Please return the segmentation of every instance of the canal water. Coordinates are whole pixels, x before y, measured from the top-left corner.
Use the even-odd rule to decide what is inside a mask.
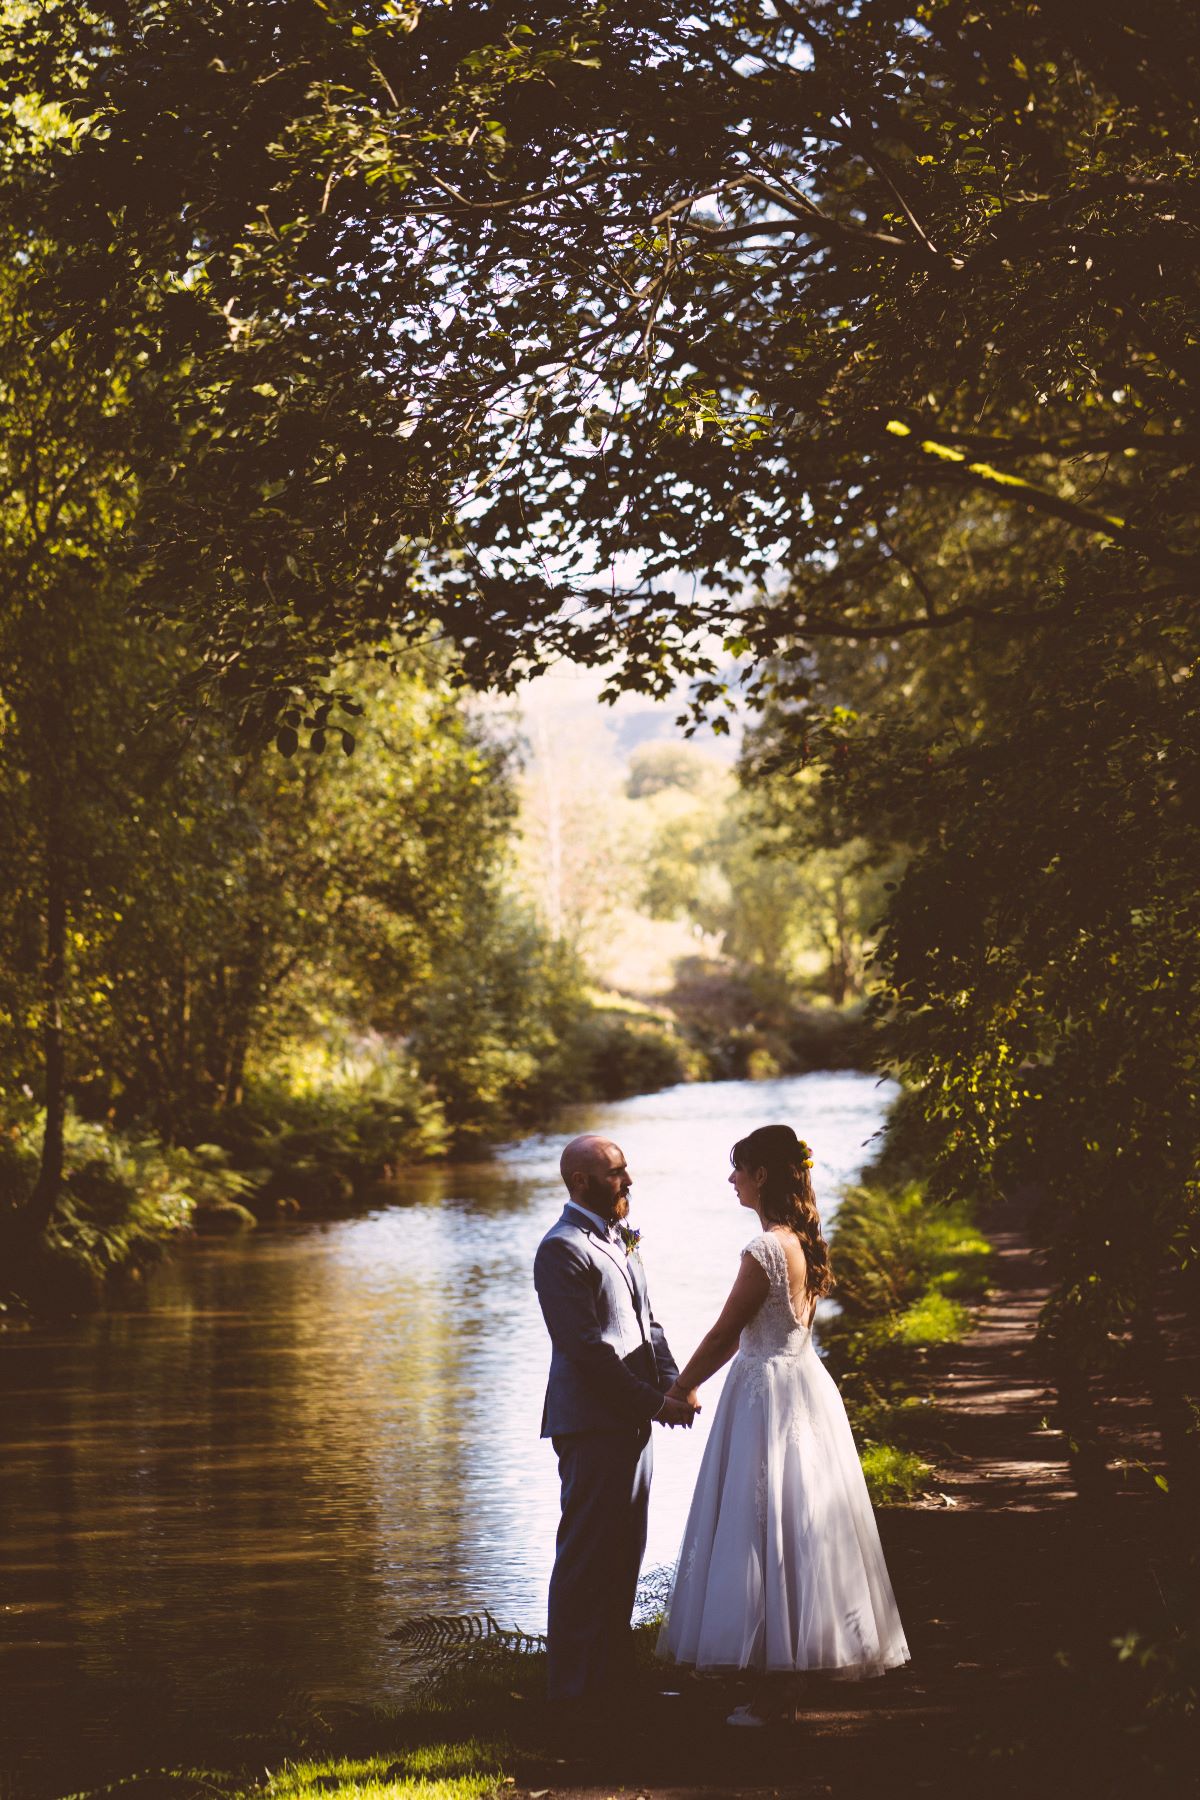
[[[558,1503],[554,1453],[538,1436],[549,1349],[529,1273],[537,1241],[562,1207],[557,1162],[565,1138],[586,1128],[612,1136],[625,1150],[634,1181],[631,1203],[655,1309],[681,1364],[718,1312],[757,1221],[739,1207],[727,1181],[729,1146],[757,1124],[786,1119],[813,1144],[817,1194],[829,1223],[841,1188],[863,1166],[894,1089],[864,1074],[826,1073],[766,1082],[694,1084],[572,1113],[556,1133],[525,1138],[477,1164],[427,1168],[380,1189],[371,1208],[349,1218],[275,1225],[236,1240],[197,1242],[154,1273],[134,1299],[86,1320],[0,1336],[0,1739],[11,1794],[52,1767],[97,1772],[192,1753],[284,1714],[397,1697],[408,1669],[387,1631],[412,1613],[488,1609],[503,1623],[542,1630]],[[646,1571],[672,1564],[721,1378],[703,1389],[704,1414],[692,1432],[658,1430]]]

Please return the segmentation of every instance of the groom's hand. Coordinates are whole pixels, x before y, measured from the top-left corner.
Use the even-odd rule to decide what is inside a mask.
[[[669,1426],[681,1425],[690,1428],[699,1409],[690,1405],[687,1401],[667,1396],[657,1417],[658,1421]]]

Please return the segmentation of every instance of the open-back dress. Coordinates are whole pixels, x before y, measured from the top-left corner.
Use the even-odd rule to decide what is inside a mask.
[[[787,1256],[778,1236],[767,1230],[745,1247],[769,1277],[769,1293],[742,1335],[716,1410],[695,1489],[656,1654],[699,1670],[822,1671],[848,1678],[876,1675],[908,1661],[909,1655],[860,1462],[840,1393],[813,1345],[810,1319],[798,1319],[793,1308]]]

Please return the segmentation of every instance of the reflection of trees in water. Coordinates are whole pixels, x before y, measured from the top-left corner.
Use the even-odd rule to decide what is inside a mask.
[[[189,1740],[273,1716],[293,1689],[378,1694],[387,1676],[382,1634],[389,1568],[420,1570],[431,1592],[456,1592],[462,1374],[457,1340],[428,1270],[396,1261],[364,1272],[320,1233],[299,1244],[265,1244],[249,1259],[219,1251],[162,1274],[154,1297],[177,1311],[96,1320],[49,1351],[37,1345],[36,1392],[6,1409],[5,1510],[29,1522],[13,1547],[25,1570],[22,1596],[67,1626],[47,1631],[42,1613],[29,1615],[45,1648],[26,1650],[16,1680],[45,1686],[48,1716],[14,1720],[13,1735],[37,1744],[66,1705],[93,1743],[88,1769],[119,1738]]]

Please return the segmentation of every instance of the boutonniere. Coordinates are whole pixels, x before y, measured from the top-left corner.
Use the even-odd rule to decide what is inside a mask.
[[[618,1232],[627,1256],[637,1253],[641,1235],[641,1230],[622,1223],[618,1225]]]

